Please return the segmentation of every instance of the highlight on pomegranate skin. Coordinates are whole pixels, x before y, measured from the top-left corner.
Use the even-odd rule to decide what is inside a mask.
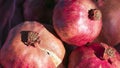
[[[102,16],[101,11],[97,8],[93,2],[94,1],[88,0],[64,0],[62,1],[63,0],[59,1],[58,2],[55,7],[53,15],[53,25],[56,32],[60,37],[63,41],[71,45],[81,46],[87,44],[85,43],[91,42],[98,36],[101,30],[102,26],[102,19],[101,21]]]

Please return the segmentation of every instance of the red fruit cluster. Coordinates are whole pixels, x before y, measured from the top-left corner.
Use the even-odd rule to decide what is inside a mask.
[[[0,3],[0,24],[1,22],[0,31],[0,68],[120,68],[119,63],[120,65],[120,34],[119,29],[120,31],[119,24],[119,11],[120,9],[119,0],[65,0],[11,0],[13,1],[5,0],[1,0]]]
[[[119,20],[119,16],[115,12],[112,16],[112,10],[109,10],[109,8],[107,8],[109,4],[114,5],[112,4],[118,3],[116,1],[112,3],[112,1],[110,2],[102,0],[92,1],[94,0],[60,0],[57,4],[54,10],[53,19],[53,25],[55,29],[55,30],[61,39],[68,44],[71,45],[80,46],[72,52],[69,58],[69,61],[68,68],[120,68],[119,66],[120,60],[120,56],[119,54],[114,48],[102,43],[100,42],[109,43],[109,45],[114,45],[119,43],[119,32],[118,34],[119,29],[118,24],[116,24]],[[94,43],[92,44],[90,43],[94,41],[96,42],[96,40],[100,39],[98,44]],[[102,38],[106,41],[101,41],[101,39]],[[103,25],[103,30],[102,27],[102,23]],[[99,33],[100,35],[98,38]],[[101,28],[102,29],[102,33],[101,30]],[[116,8],[119,6],[115,7]],[[107,12],[109,13],[104,13]],[[90,46],[85,46],[88,45]],[[118,12],[117,10],[116,12]],[[111,27],[112,25],[112,29]],[[117,36],[118,38],[116,38]],[[114,19],[111,19],[112,18]],[[116,25],[113,25],[114,24]],[[115,27],[115,30],[114,29]],[[101,31],[101,34],[100,33]],[[114,33],[115,32],[115,35]]]

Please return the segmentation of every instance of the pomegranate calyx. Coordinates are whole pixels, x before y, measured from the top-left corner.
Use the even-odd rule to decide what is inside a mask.
[[[31,45],[31,46],[35,46],[35,43],[40,43],[39,34],[39,33],[32,31],[21,31],[21,39],[24,44],[28,46]]]
[[[101,43],[102,47],[104,47],[104,50],[102,58],[105,60],[109,60],[109,59],[114,57],[115,53],[115,52],[114,48],[113,48],[108,45],[104,43]]]
[[[91,9],[90,11],[89,9],[88,15],[89,19],[94,20],[100,20],[102,16],[101,12],[99,11],[101,10],[95,9]]]
[[[110,48],[106,48],[103,56],[104,59],[108,59],[114,57],[115,52],[113,48],[109,47]]]

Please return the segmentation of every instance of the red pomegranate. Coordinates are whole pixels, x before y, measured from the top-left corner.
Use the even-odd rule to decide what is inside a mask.
[[[100,11],[91,0],[59,0],[54,10],[53,19],[53,25],[55,30],[62,40],[67,43],[73,45],[81,46],[85,44],[94,40],[99,34],[101,30],[102,24],[101,18],[102,16]]]
[[[5,43],[1,49],[0,54],[0,65],[4,68],[55,68],[62,62],[65,52],[65,48],[63,47],[63,43],[55,36],[51,33],[41,24],[37,22],[33,21],[29,22],[31,21],[27,21],[23,23],[18,25],[12,29],[10,31],[8,35],[8,37],[6,41],[5,42]]]
[[[46,23],[51,24],[52,20],[53,10],[55,4],[55,0],[25,0],[23,7],[24,7],[24,16],[25,20],[34,21],[34,20],[37,21],[44,23]]]
[[[103,43],[93,43],[91,44],[87,45],[89,46],[82,46],[74,50],[71,54],[69,58],[69,63],[68,68],[120,68],[119,63],[120,65],[120,55],[114,48],[107,45]]]
[[[99,8],[101,11],[103,15],[102,19],[103,17],[103,27],[101,35],[100,33],[101,37],[105,38],[100,40],[102,40],[102,42],[104,42],[112,46],[114,46],[120,43],[120,26],[119,28],[120,24],[119,21],[120,23],[120,3],[119,5],[120,1],[120,0],[97,0],[96,3]]]

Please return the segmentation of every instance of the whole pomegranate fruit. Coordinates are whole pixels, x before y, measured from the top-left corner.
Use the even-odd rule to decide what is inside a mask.
[[[24,7],[24,16],[25,20],[34,21],[34,20],[37,21],[44,23],[51,24],[52,20],[53,9],[55,4],[55,0],[25,0],[23,7]]]
[[[55,29],[55,30],[60,37],[63,41],[69,44],[80,46],[92,41],[98,36],[101,30],[102,24],[101,18],[102,16],[100,11],[91,0],[59,0],[55,7],[53,15],[53,25]]]
[[[69,58],[69,63],[68,68],[120,68],[119,63],[120,65],[120,55],[114,48],[107,45],[103,43],[93,43],[91,44],[87,45],[89,46],[82,46],[74,50],[71,54]]]
[[[120,24],[119,21],[120,23],[120,3],[119,5],[120,1],[120,0],[97,0],[95,1],[97,5],[101,11],[103,15],[102,19],[103,17],[102,21],[103,19],[103,27],[102,31],[100,35],[102,35],[100,36],[104,38],[102,39],[101,40],[101,41],[106,43],[112,46],[114,46],[120,43],[120,26],[119,28]]]
[[[33,21],[29,22],[31,21],[27,21],[23,23],[18,25],[10,30],[9,35],[8,33],[8,37],[3,46],[1,49],[0,54],[0,65],[4,68],[55,68],[62,62],[65,52],[65,48],[64,50],[63,44],[58,38],[51,33],[41,24],[37,22]]]

